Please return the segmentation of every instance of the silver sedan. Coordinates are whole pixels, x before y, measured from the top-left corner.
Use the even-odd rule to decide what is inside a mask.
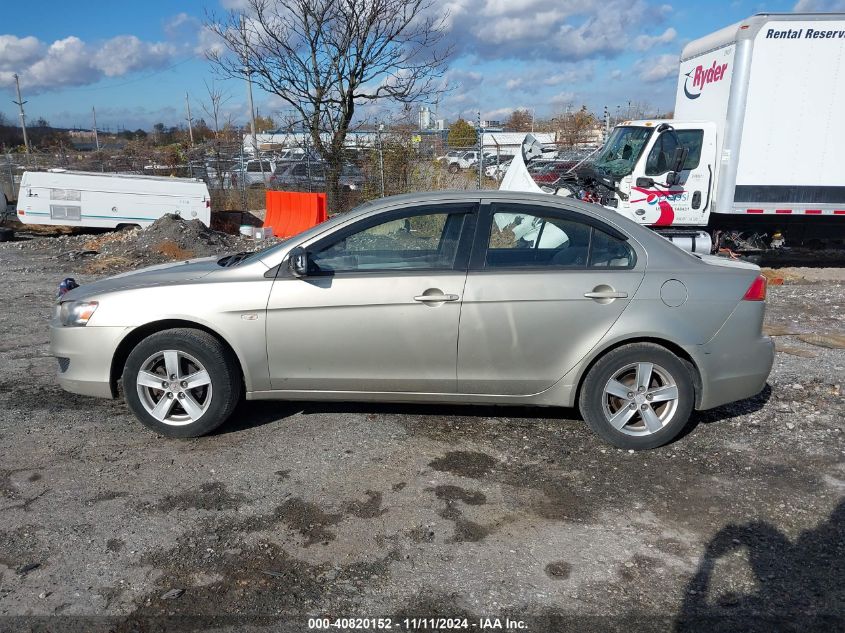
[[[322,400],[463,403],[578,407],[588,425],[610,444],[630,449],[652,448],[669,442],[683,430],[693,409],[703,410],[755,395],[763,388],[773,362],[773,343],[761,333],[766,285],[757,266],[714,257],[689,254],[653,232],[600,207],[554,196],[507,192],[437,192],[387,198],[336,217],[278,245],[262,251],[147,268],[78,287],[61,298],[51,325],[51,352],[58,360],[58,382],[68,391],[107,398],[122,396],[140,421],[164,436],[193,437],[208,433],[226,421],[240,400]]]

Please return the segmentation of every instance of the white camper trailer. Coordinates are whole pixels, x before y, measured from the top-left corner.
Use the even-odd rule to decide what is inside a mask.
[[[25,172],[22,176],[17,205],[18,220],[25,224],[64,225],[103,228],[117,228],[134,225],[144,227],[166,214],[177,214],[186,219],[198,219],[208,226],[210,222],[210,195],[205,182],[196,179],[57,170],[43,172]]]

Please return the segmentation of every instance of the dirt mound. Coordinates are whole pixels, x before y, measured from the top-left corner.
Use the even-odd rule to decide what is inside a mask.
[[[279,241],[275,239],[259,241],[239,235],[232,235],[211,229],[198,220],[186,220],[178,215],[170,214],[162,217],[146,228],[109,232],[96,235],[76,235],[34,239],[21,244],[21,248],[56,249],[58,259],[87,260],[90,273],[103,273],[134,269],[150,265],[199,257],[224,255],[229,253],[258,250]]]

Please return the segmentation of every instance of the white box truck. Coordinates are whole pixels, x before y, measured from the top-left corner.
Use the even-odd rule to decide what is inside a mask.
[[[845,233],[845,14],[804,14],[759,14],[685,45],[680,59],[674,119],[626,121],[613,129],[601,150],[574,171],[576,177],[562,183],[568,192],[609,207],[698,251],[720,246],[726,238],[763,247],[786,245],[826,245],[843,241]]]
[[[197,219],[210,226],[210,195],[206,183],[197,179],[73,171],[55,169],[42,172],[24,172],[18,193],[17,210],[18,221],[26,224],[63,225],[102,228],[118,228],[134,225],[144,227],[166,214],[177,214],[186,219]]]

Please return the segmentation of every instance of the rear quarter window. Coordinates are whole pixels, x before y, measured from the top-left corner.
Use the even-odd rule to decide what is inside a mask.
[[[633,268],[636,262],[635,250],[627,242],[593,227],[588,266],[590,268],[620,268],[624,269]]]

